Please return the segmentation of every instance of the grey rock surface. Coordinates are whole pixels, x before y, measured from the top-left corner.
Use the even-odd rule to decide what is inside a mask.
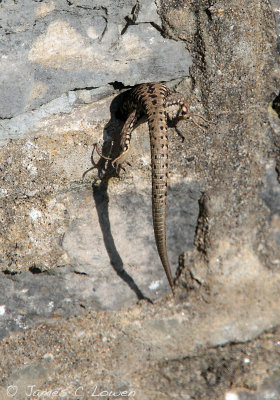
[[[243,389],[239,389],[233,390],[227,393],[224,400],[260,400],[273,399],[277,400],[280,399],[280,378],[279,374],[275,374],[275,375],[271,377],[261,386],[260,390],[256,391],[251,391]]]
[[[188,356],[186,351],[179,357],[172,354],[166,345],[166,353],[151,353],[148,347],[128,332],[130,324],[141,326],[145,321],[168,314],[174,313],[174,308],[181,314],[191,309],[191,304],[175,304],[165,298],[163,302],[154,305],[143,303],[133,308],[111,313],[92,312],[87,315],[65,320],[58,316],[46,321],[38,326],[4,340],[0,348],[1,360],[1,383],[0,394],[2,399],[9,399],[12,393],[16,400],[28,399],[32,390],[34,395],[43,397],[47,393],[54,396],[60,394],[69,399],[89,399],[105,390],[112,393],[129,392],[131,398],[148,400],[162,398],[200,399],[204,398],[224,400],[255,399],[265,400],[260,394],[278,396],[279,364],[279,328],[268,331],[257,338],[245,343],[228,343],[221,346],[199,346]],[[158,342],[165,338],[162,332],[158,337]],[[241,387],[254,388],[250,392]]]
[[[277,37],[278,47],[279,50],[280,46],[280,17],[279,0],[272,0],[271,2],[274,13],[275,18],[276,22],[276,28],[278,39]]]
[[[46,261],[52,254],[37,253],[35,247],[31,253],[29,271],[14,274],[2,273],[0,283],[1,287],[0,304],[3,313],[0,322],[0,339],[17,329],[25,329],[54,314],[73,315],[83,312],[83,308],[93,308],[97,310],[118,309],[145,297],[152,299],[167,292],[169,288],[156,251],[151,223],[151,208],[150,189],[142,192],[129,191],[124,187],[120,196],[109,207],[102,190],[96,188],[94,193],[90,190],[73,192],[56,198],[57,203],[68,213],[71,222],[63,236],[61,247],[63,252],[60,256],[61,262],[70,262],[71,266],[61,267],[57,269],[40,273],[40,256],[42,265],[46,268]],[[171,187],[169,201],[175,201],[179,208],[172,209],[167,222],[175,225],[177,229],[168,240],[170,248],[170,259],[176,266],[177,254],[192,246],[192,242],[198,210],[192,215],[189,209],[184,208],[186,198],[188,198],[188,204],[197,203],[200,193],[193,185],[191,190],[186,183],[185,188]],[[29,235],[20,242],[25,255],[31,235],[30,228],[26,223],[29,218],[34,227],[33,234],[39,229],[40,220],[48,218],[46,214],[50,212],[50,206],[43,209],[33,203],[22,227],[20,219],[14,223],[18,229],[28,229]],[[36,248],[42,249],[49,244],[49,238],[43,235],[40,238],[37,232]],[[83,203],[89,205],[80,209],[79,216],[75,213]],[[183,220],[189,225],[189,229],[184,229]],[[14,256],[20,258],[20,248]],[[127,211],[133,217],[126,219]],[[49,204],[53,204],[54,200],[50,199]],[[138,254],[137,261],[134,254]],[[42,257],[46,257],[44,264]]]
[[[1,17],[1,59],[0,70],[1,82],[0,118],[6,120],[25,113],[62,96],[73,90],[88,88],[106,87],[107,84],[117,81],[127,85],[156,80],[169,80],[187,75],[191,59],[183,43],[163,38],[158,29],[161,22],[154,2],[137,1],[138,8],[135,10],[135,1],[130,0],[106,1],[75,1],[55,0],[41,3],[34,0],[25,0],[19,3],[5,0],[0,3]],[[2,126],[2,131],[6,131],[7,123]],[[8,128],[13,131],[12,120]]]

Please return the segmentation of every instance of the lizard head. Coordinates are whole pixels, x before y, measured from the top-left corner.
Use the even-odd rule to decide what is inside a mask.
[[[196,114],[190,113],[190,110],[187,101],[181,98],[181,95],[175,93],[172,97],[171,101],[169,101],[166,105],[166,113],[168,121],[173,121],[171,122],[176,124],[176,123],[181,120],[186,119],[188,120],[200,129],[205,130],[205,127],[201,124],[197,122],[194,118],[195,117],[202,119],[206,124],[212,123],[202,116],[198,114]]]
[[[187,103],[187,101],[174,99],[174,102],[170,102],[166,107],[166,111],[167,117],[169,121],[180,121],[178,120],[189,118],[190,114],[189,113],[189,107]]]
[[[190,114],[189,113],[189,105],[188,107],[187,101],[182,101],[181,103],[180,101],[180,106],[178,116],[179,120],[180,119],[188,118]]]

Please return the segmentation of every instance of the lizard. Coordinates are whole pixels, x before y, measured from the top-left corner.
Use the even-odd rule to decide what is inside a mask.
[[[120,145],[121,151],[119,155],[113,160],[100,154],[104,158],[111,160],[116,169],[122,164],[129,149],[133,130],[140,124],[147,121],[149,129],[151,150],[152,182],[152,205],[153,225],[156,245],[161,262],[165,271],[168,282],[174,296],[174,281],[172,275],[167,251],[166,238],[166,208],[167,192],[168,170],[168,135],[167,128],[171,123],[176,125],[179,120],[186,118],[190,119],[196,126],[202,127],[191,118],[188,104],[182,94],[171,91],[165,84],[156,82],[150,82],[137,85],[124,93],[124,98],[119,110],[121,115],[126,120],[120,133]],[[198,115],[201,118],[206,121],[202,116]]]

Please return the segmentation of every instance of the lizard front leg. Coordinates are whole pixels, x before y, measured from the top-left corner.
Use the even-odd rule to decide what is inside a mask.
[[[128,152],[130,145],[131,138],[132,132],[135,126],[137,121],[136,110],[133,110],[127,119],[120,133],[120,139],[119,144],[121,151],[119,155],[115,158],[114,159],[108,156],[103,155],[101,150],[100,149],[99,150],[96,142],[95,146],[96,150],[99,156],[104,159],[107,160],[111,161],[113,165],[115,165],[116,168],[124,161],[126,153]]]
[[[133,110],[128,117],[124,125],[120,134],[120,144],[121,152],[116,158],[112,160],[112,164],[114,165],[117,170],[125,160],[127,154],[129,150],[132,133],[137,124],[138,118],[137,111]]]

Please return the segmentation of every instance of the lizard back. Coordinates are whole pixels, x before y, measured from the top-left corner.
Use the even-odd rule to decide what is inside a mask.
[[[129,115],[133,110],[137,110],[137,116],[135,120],[148,121],[151,149],[152,183],[152,204],[153,224],[156,244],[160,258],[170,285],[173,291],[174,285],[167,253],[166,242],[166,210],[167,190],[168,168],[168,137],[167,128],[166,101],[167,97],[172,93],[164,84],[158,83],[148,83],[137,86],[129,91],[128,95],[123,104],[123,111]]]

